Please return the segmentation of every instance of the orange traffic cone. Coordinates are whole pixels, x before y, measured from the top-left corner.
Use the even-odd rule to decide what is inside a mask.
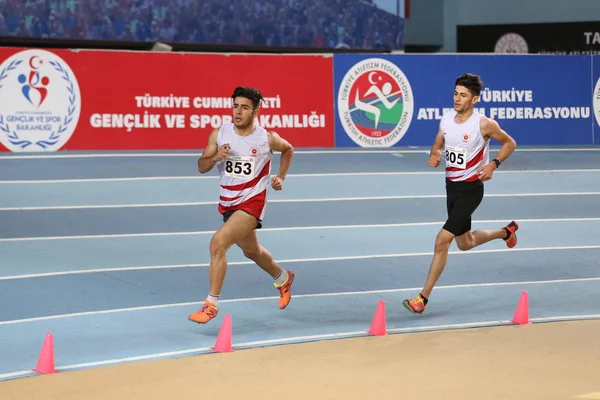
[[[232,320],[230,315],[226,315],[225,317],[214,346],[210,348],[214,350],[221,353],[228,352],[232,352]]]
[[[42,374],[52,374],[56,373],[55,369],[54,360],[54,348],[53,337],[52,333],[47,333],[46,337],[43,344],[42,348],[36,367],[33,371]]]
[[[523,324],[532,324],[529,320],[528,305],[528,292],[523,290],[520,300],[518,304],[513,318],[513,319],[510,321],[520,325]]]
[[[387,336],[386,328],[385,301],[379,301],[378,306],[374,315],[372,322],[371,327],[367,332],[373,335],[378,336]]]

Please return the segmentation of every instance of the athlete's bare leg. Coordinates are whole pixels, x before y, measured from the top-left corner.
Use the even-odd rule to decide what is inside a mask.
[[[507,236],[507,231],[504,229],[496,229],[494,230],[483,230],[469,231],[462,235],[455,238],[457,246],[461,251],[466,251],[495,239],[505,239]]]
[[[243,251],[245,256],[255,262],[258,266],[269,274],[274,280],[274,285],[280,291],[279,306],[280,309],[285,309],[291,300],[291,288],[295,275],[293,271],[280,268],[273,258],[269,251],[259,244],[256,231],[253,231],[248,235],[236,243]]]
[[[452,233],[444,229],[441,229],[436,238],[433,258],[424,287],[421,293],[425,298],[429,297],[434,286],[444,270],[447,261],[450,244],[455,237]]]
[[[210,288],[209,293],[201,308],[187,317],[190,321],[201,324],[205,324],[217,316],[219,307],[219,297],[223,284],[227,269],[227,263],[226,254],[232,245],[250,234],[256,226],[257,222],[256,218],[242,211],[236,211],[230,217],[217,231],[214,235],[209,246],[211,257],[211,261],[209,269]]]
[[[466,251],[495,239],[503,239],[508,235],[505,229],[469,231],[462,235],[456,237],[449,231],[442,229],[436,238],[434,254],[427,279],[425,285],[421,294],[427,299],[430,295],[432,290],[444,269],[447,261],[450,246],[453,239],[456,239],[457,247],[461,250]]]
[[[253,261],[262,269],[268,273],[274,279],[278,277],[281,274],[282,270],[277,264],[268,250],[259,244],[257,233],[256,233],[255,229],[242,239],[237,241],[236,244],[242,249],[244,256]]]
[[[274,285],[280,293],[279,302],[279,309],[285,309],[291,301],[291,287],[295,276],[293,271],[286,271],[278,266],[269,252],[259,244],[255,229],[257,225],[257,219],[244,211],[239,210],[233,213],[227,221],[215,234],[212,239],[210,245],[211,263],[209,269],[210,286],[209,293],[201,308],[197,311],[188,316],[189,321],[205,324],[217,316],[219,308],[219,299],[227,269],[227,263],[226,254],[233,244],[237,244],[244,252],[247,257],[251,259],[264,270],[271,275],[274,280]]]
[[[236,211],[231,216],[217,231],[214,235],[210,243],[209,250],[210,248],[211,261],[209,269],[210,286],[209,293],[213,296],[219,296],[222,288],[227,269],[227,264],[226,253],[234,244],[250,234],[256,226],[257,222],[256,218],[242,211]]]
[[[449,250],[452,240],[456,240],[458,248],[465,251],[495,239],[503,239],[506,243],[507,247],[511,248],[515,246],[517,242],[516,234],[515,233],[518,229],[518,225],[514,220],[504,228],[495,230],[487,230],[469,231],[459,237],[455,237],[454,234],[444,229],[441,230],[436,237],[434,255],[424,287],[420,294],[412,299],[407,299],[403,301],[403,306],[413,313],[422,314],[427,304],[430,295],[437,281],[441,275],[445,267],[447,261]]]

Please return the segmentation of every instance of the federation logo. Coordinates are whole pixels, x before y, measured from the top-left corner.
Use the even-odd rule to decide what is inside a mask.
[[[600,77],[596,83],[595,88],[593,94],[593,104],[594,114],[596,118],[596,120],[599,126],[600,126]]]
[[[499,38],[495,45],[494,52],[497,53],[506,53],[510,54],[521,53],[529,53],[528,45],[526,41],[521,35],[514,33],[507,33]]]
[[[400,68],[391,62],[380,58],[370,58],[355,64],[346,74],[342,80],[338,94],[338,115],[346,133],[353,141],[362,147],[390,147],[400,141],[407,131],[412,119],[414,108],[413,91],[407,78]]]
[[[66,62],[52,52],[41,50],[26,50],[17,53],[4,61],[0,66],[0,141],[9,151],[17,152],[56,151],[66,144],[77,126],[81,107],[80,91],[76,77]]]

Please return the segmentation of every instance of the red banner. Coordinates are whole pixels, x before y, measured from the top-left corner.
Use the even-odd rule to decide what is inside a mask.
[[[144,150],[203,149],[212,129],[232,120],[232,94],[235,86],[251,86],[260,89],[265,98],[257,122],[268,130],[276,131],[296,147],[334,147],[332,57],[316,55],[233,55],[181,53],[53,50],[0,48],[0,142],[6,151],[107,150]]]

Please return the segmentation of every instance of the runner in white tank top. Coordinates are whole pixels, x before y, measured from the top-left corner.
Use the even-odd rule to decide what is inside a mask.
[[[266,211],[267,195],[267,190],[270,178],[272,152],[269,145],[268,133],[265,129],[259,126],[248,136],[241,136],[235,132],[233,122],[221,126],[217,138],[217,147],[229,144],[230,148],[228,158],[217,163],[218,170],[220,174],[220,194],[218,211],[222,214],[237,210],[242,210],[255,217],[260,225]]]
[[[292,160],[294,150],[291,144],[274,132],[268,132],[255,122],[263,95],[255,88],[237,87],[233,94],[233,123],[227,123],[212,132],[204,152],[198,161],[198,169],[200,173],[209,173],[216,165],[220,175],[220,186],[218,210],[223,216],[223,224],[213,236],[209,248],[211,257],[209,293],[202,307],[187,317],[190,321],[203,324],[217,316],[220,296],[227,269],[226,254],[229,248],[235,244],[243,251],[245,256],[253,261],[273,278],[275,287],[279,290],[279,309],[285,309],[291,300],[291,287],[295,276],[294,272],[280,268],[269,252],[259,244],[256,229],[260,229],[266,211],[268,184],[275,190],[282,190],[284,180]],[[281,152],[280,168],[276,176],[270,177],[273,150]]]
[[[456,182],[464,181],[471,182],[479,180],[478,173],[482,167],[489,163],[489,138],[485,139],[481,132],[480,124],[484,115],[474,112],[466,122],[458,124],[455,120],[457,113],[456,111],[449,111],[442,118],[440,126],[444,139],[445,149],[446,171],[446,178],[451,181]]]
[[[465,74],[456,79],[454,97],[454,110],[446,113],[442,118],[436,138],[431,150],[428,165],[434,168],[440,165],[442,153],[445,157],[446,197],[448,218],[435,240],[435,252],[423,290],[415,298],[404,300],[403,305],[411,312],[421,314],[425,309],[430,295],[445,266],[450,245],[455,239],[458,249],[465,251],[495,239],[503,239],[509,248],[515,247],[517,241],[516,232],[519,226],[514,220],[501,229],[471,231],[471,216],[484,198],[483,182],[492,178],[494,170],[513,152],[517,145],[514,139],[501,129],[497,122],[474,111],[474,106],[478,100],[483,84],[479,76],[472,74]],[[489,143],[490,137],[503,144],[494,161],[489,162]]]

